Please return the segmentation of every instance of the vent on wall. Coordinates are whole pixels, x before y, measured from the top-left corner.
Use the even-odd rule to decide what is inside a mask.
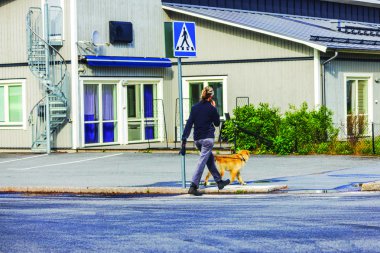
[[[133,33],[132,24],[131,22],[111,21],[110,20],[109,25],[110,43],[131,43],[133,40]]]

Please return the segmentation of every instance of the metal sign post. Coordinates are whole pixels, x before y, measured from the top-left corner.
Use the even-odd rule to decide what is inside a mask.
[[[182,70],[181,57],[196,57],[195,22],[181,22],[175,21],[177,22],[173,22],[173,49],[174,57],[178,57],[178,81],[179,103],[180,131],[180,135],[182,139],[184,123],[183,114],[183,105],[182,82]],[[181,156],[181,165],[182,183],[182,187],[186,188],[185,160],[185,156]]]
[[[178,61],[178,82],[179,100],[179,104],[180,128],[180,138],[182,138],[184,122],[183,117],[183,101],[182,82],[182,70],[181,59],[179,56]],[[186,182],[185,163],[185,156],[182,156],[181,154],[181,167],[182,183],[182,187],[185,188],[186,188]]]

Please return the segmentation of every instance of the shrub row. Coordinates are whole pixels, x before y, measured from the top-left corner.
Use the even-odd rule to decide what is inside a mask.
[[[313,110],[309,110],[308,105],[304,102],[298,109],[294,106],[290,106],[289,110],[282,115],[278,108],[270,107],[268,104],[262,103],[256,107],[252,104],[241,107],[237,107],[234,111],[234,117],[225,123],[222,132],[223,136],[233,143],[236,135],[236,147],[233,149],[243,149],[254,150],[258,153],[266,153],[285,154],[296,153],[300,154],[317,153],[334,153],[336,148],[340,149],[342,144],[337,141],[338,129],[334,128],[332,120],[332,112],[325,107],[321,107]]]

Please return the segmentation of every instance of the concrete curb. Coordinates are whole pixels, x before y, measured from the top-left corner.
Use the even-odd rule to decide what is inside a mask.
[[[275,192],[280,190],[284,190],[288,189],[287,185],[280,185],[260,186],[237,186],[231,185],[233,186],[227,186],[222,190],[217,189],[219,188],[213,187],[201,189],[199,191],[205,194],[245,194],[264,193],[268,193]]]
[[[362,184],[361,192],[362,191],[380,191],[380,181],[376,181],[378,182],[371,182]]]
[[[68,194],[91,195],[142,195],[147,194],[156,195],[174,195],[187,194],[188,189],[186,189],[175,187],[14,187],[8,186],[10,187],[0,187],[0,193],[13,193],[36,194]],[[269,186],[228,186],[224,189],[220,191],[215,187],[202,189],[199,190],[205,194],[244,194],[267,193],[288,189],[286,185],[273,185]]]

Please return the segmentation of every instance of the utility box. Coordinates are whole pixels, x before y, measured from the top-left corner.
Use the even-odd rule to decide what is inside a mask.
[[[132,24],[131,22],[113,21],[109,21],[109,33],[110,43],[132,43],[133,41],[133,29]]]

